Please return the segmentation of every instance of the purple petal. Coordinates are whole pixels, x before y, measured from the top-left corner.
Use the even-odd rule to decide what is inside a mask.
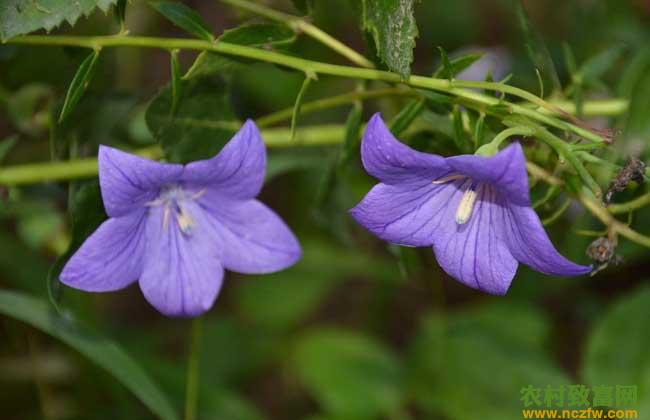
[[[505,240],[510,251],[517,260],[540,272],[550,275],[565,276],[573,276],[585,274],[591,271],[591,267],[579,265],[572,262],[560,255],[551,242],[544,229],[538,216],[532,208],[524,206],[519,206],[507,203],[502,198],[502,205],[504,209],[500,223],[504,226]]]
[[[155,198],[158,189],[163,185],[178,181],[183,171],[183,165],[159,163],[117,150],[108,146],[100,145],[98,157],[99,165],[99,178],[105,210],[110,217],[119,217],[137,208],[142,207],[144,203]]]
[[[458,199],[449,205],[442,216],[443,220],[435,234],[433,247],[437,260],[445,272],[467,286],[493,294],[502,295],[506,293],[516,272],[518,264],[504,241],[500,221],[504,211],[495,198],[496,194],[493,188],[485,186],[481,189],[470,220],[465,224],[460,225],[454,222],[454,214],[457,207]]]
[[[194,228],[190,234],[182,233],[175,213],[171,209],[165,221],[165,206],[157,206],[150,209],[146,225],[146,232],[148,247],[144,262],[144,268],[139,283],[144,296],[158,311],[168,316],[191,317],[200,315],[211,308],[221,287],[224,272],[220,262],[221,252],[219,237],[215,235],[205,217],[203,210],[194,202],[187,201],[182,203],[184,210],[194,222]]]
[[[122,217],[111,218],[104,222],[82,245],[66,264],[61,272],[60,279],[62,283],[77,289],[93,292],[104,292],[122,289],[137,280],[142,270],[142,262],[145,246],[145,210],[134,212]]]
[[[530,206],[529,189],[525,157],[519,143],[513,143],[492,157],[486,157],[475,155],[462,155],[448,158],[447,162],[455,171],[467,175],[475,181],[488,183],[494,186],[512,202],[519,205]]]
[[[369,122],[363,136],[361,148],[361,156],[364,167],[369,174],[386,184],[395,184],[414,178],[427,179],[431,182],[446,175],[450,172],[450,167],[445,163],[445,159],[439,156],[416,151],[398,141],[387,128],[379,113],[376,113]]]
[[[419,180],[415,179],[410,182],[406,182],[395,185],[379,184],[374,187],[357,206],[350,210],[350,214],[354,217],[356,221],[381,239],[397,244],[411,246],[429,246],[433,243],[436,230],[442,221],[441,216],[452,202],[457,202],[459,197],[458,187],[464,180],[434,185],[429,179]]]
[[[225,268],[236,272],[250,274],[261,274],[275,272],[286,268],[294,264],[300,259],[302,252],[297,239],[280,217],[262,203],[256,200],[239,201],[230,199],[213,192],[207,192],[200,200],[200,204],[210,216],[210,220],[215,231],[219,232],[220,240],[224,242],[222,261]]]
[[[258,129],[252,120],[247,120],[239,131],[224,147],[219,154],[208,160],[192,162],[187,165],[183,179],[186,183],[204,186],[217,190],[227,197],[242,199],[250,199],[258,196],[263,184],[266,165],[266,149]]]

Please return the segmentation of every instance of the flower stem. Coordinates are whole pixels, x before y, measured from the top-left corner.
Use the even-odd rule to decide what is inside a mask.
[[[19,185],[85,178],[96,176],[98,172],[97,158],[83,158],[66,161],[57,161],[41,163],[34,163],[0,167],[0,185]],[[267,146],[272,147],[317,146],[338,144],[342,142],[345,134],[345,127],[341,125],[318,125],[314,126],[301,127],[297,130],[294,142],[290,141],[290,129],[284,128],[275,128],[262,131],[262,136]],[[151,159],[159,159],[162,155],[162,150],[157,146],[152,146],[133,152],[139,155]]]
[[[203,318],[204,317],[200,316],[193,319],[191,326],[190,349],[187,372],[186,392],[185,413],[185,420],[195,420],[198,407],[199,395],[199,378],[200,356],[202,340]]]
[[[454,96],[482,109],[494,107],[506,108],[509,113],[528,117],[538,122],[563,130],[570,131],[587,140],[598,143],[607,141],[602,136],[588,129],[538,111],[522,104],[517,104],[457,86],[465,86],[464,82],[420,76],[411,76],[406,80],[402,80],[398,74],[374,69],[337,65],[295,57],[263,49],[221,42],[214,43],[207,41],[191,39],[125,36],[121,35],[111,36],[54,36],[32,35],[12,38],[8,43],[14,44],[74,46],[97,49],[104,47],[128,46],[133,47],[172,49],[184,49],[215,52],[273,63],[302,71],[301,72],[405,84],[412,87],[438,91]],[[538,105],[544,102],[546,108],[556,112],[560,109],[530,93],[501,83],[484,82],[483,88],[514,95]]]
[[[304,33],[325,45],[334,51],[345,57],[353,63],[366,68],[374,68],[374,64],[365,57],[317,27],[300,17],[274,10],[263,5],[245,0],[222,0],[223,2],[231,5],[265,17],[269,19],[285,23],[296,31]]]
[[[644,207],[650,204],[650,191],[641,196],[625,203],[616,204],[612,204],[608,206],[609,212],[614,214],[625,213],[633,211]]]

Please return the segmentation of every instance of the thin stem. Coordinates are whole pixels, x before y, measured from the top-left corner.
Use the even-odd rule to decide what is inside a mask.
[[[191,326],[190,349],[187,372],[186,392],[185,413],[185,420],[195,420],[198,409],[199,393],[199,376],[200,356],[202,340],[203,318],[204,317],[200,316],[193,319]]]
[[[149,48],[205,50],[278,64],[307,73],[325,74],[333,76],[382,81],[390,83],[403,83],[413,87],[437,91],[452,95],[471,103],[477,108],[503,107],[513,114],[526,116],[539,122],[563,130],[570,131],[592,142],[606,142],[605,138],[589,130],[522,105],[513,103],[468,89],[453,87],[459,82],[420,76],[412,76],[404,82],[398,74],[380,70],[337,65],[304,59],[262,49],[220,42],[214,43],[202,40],[169,38],[112,36],[81,37],[77,36],[33,36],[13,37],[8,43],[16,44],[73,46],[93,48],[125,46]],[[494,82],[491,86],[494,91],[512,92],[512,87]],[[535,104],[543,100],[536,97]],[[530,98],[532,94],[526,94],[526,98]]]
[[[582,116],[586,117],[599,116],[616,116],[626,113],[629,107],[629,101],[625,99],[607,99],[603,100],[595,100],[583,102],[582,111]],[[560,100],[562,101],[548,101],[553,105],[565,112],[575,115],[577,115],[576,105],[575,102]],[[554,113],[546,109],[538,110],[542,113],[554,114]]]
[[[613,214],[617,214],[630,212],[644,207],[650,204],[650,192],[647,193],[637,198],[627,202],[626,203],[614,204],[609,205],[608,208],[609,212]]]
[[[552,224],[558,220],[570,206],[571,204],[571,199],[568,199],[564,201],[564,202],[557,210],[548,217],[545,219],[541,221],[544,226],[548,226]]]
[[[245,0],[222,0],[223,2],[248,11],[265,17],[269,19],[278,21],[286,24],[298,32],[302,32],[320,42],[359,66],[367,68],[374,68],[374,64],[365,57],[322,30],[308,22],[302,18],[289,14],[280,12],[267,7],[261,4],[255,3]]]
[[[61,162],[34,163],[9,166],[0,168],[0,185],[22,185],[27,184],[94,177],[98,172],[97,158],[84,158]],[[261,132],[267,146],[272,147],[313,146],[331,145],[341,143],[345,132],[345,127],[338,125],[315,125],[317,126],[302,127],[297,130],[294,142],[290,142],[290,130],[286,128],[267,129]],[[162,151],[157,145],[133,152],[139,155],[151,159],[159,159],[162,155]]]

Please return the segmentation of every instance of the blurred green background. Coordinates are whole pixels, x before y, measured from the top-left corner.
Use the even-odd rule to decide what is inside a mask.
[[[511,420],[521,418],[520,390],[526,385],[638,385],[640,419],[650,416],[650,264],[649,251],[622,240],[617,251],[626,261],[593,277],[562,279],[543,276],[521,266],[507,297],[492,297],[463,286],[443,274],[430,250],[389,247],[354,224],[346,213],[375,182],[362,172],[358,156],[332,179],[339,147],[269,149],[271,172],[261,197],[285,219],[299,237],[306,255],[295,267],[277,274],[257,277],[228,273],[220,297],[206,317],[201,358],[199,419],[268,419],[350,420],[387,419]],[[62,127],[50,123],[85,52],[72,48],[0,45],[0,139],[12,148],[2,156],[2,166],[51,160],[51,144],[77,144],[76,156],[95,156],[98,143],[132,150],[155,143],[144,120],[147,104],[169,80],[169,57],[165,51],[119,47],[104,51],[94,79],[71,119]],[[616,60],[598,82],[586,87],[587,98],[626,97],[632,101],[629,113],[597,122],[624,132],[613,147],[622,153],[638,152],[647,159],[650,128],[650,3],[642,0],[538,0],[525,2],[531,19],[544,38],[564,87],[572,81],[563,58],[563,43],[569,44],[580,64],[605,51],[617,50]],[[146,419],[155,417],[121,382],[64,343],[7,316],[0,318],[0,402],[3,419]],[[164,318],[146,303],[136,285],[118,293],[88,294],[65,288],[60,303],[65,310],[117,344],[151,376],[179,412],[183,404],[190,321]],[[0,189],[0,287],[46,298],[48,272],[71,238],[70,199],[66,182]],[[476,48],[496,49],[514,84],[537,93],[537,80],[509,0],[425,0],[415,4],[419,32],[412,73],[430,75],[439,63],[438,45],[452,52]],[[246,64],[227,76],[229,99],[238,118],[254,118],[292,106],[304,76],[263,62]],[[312,22],[359,51],[368,51],[358,24],[358,6],[354,0],[315,1]],[[601,226],[576,205],[548,230],[560,252],[578,262],[589,263],[584,251],[593,238],[577,235],[579,229],[601,230]],[[140,0],[127,6],[126,25],[132,35],[187,37]],[[261,20],[216,1],[184,1],[200,13],[217,34],[242,22]],[[110,34],[120,30],[112,15],[99,12],[80,20],[72,29],[66,24],[55,33]],[[312,59],[347,64],[342,58],[302,35],[283,51]],[[306,101],[354,90],[354,81],[323,76],[308,89]],[[299,125],[344,123],[351,106],[345,106],[301,116]],[[388,98],[364,103],[364,120],[379,109],[390,119],[407,101]],[[411,143],[431,142],[444,154],[451,138],[440,126],[410,138]],[[650,210],[636,212],[633,224],[639,232],[650,232]],[[290,1],[263,2],[280,10],[299,14]],[[562,200],[554,200],[538,210],[542,219],[553,213]],[[93,191],[93,180],[75,182],[75,191]],[[197,54],[181,52],[181,65],[186,70]],[[646,187],[641,186],[621,194],[617,199],[632,198]],[[53,151],[56,158],[66,158],[70,147]],[[533,187],[533,198],[544,195],[544,185]]]

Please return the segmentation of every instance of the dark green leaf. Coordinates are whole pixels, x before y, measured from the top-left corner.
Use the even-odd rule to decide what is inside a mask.
[[[445,78],[450,79],[454,78],[453,77],[453,72],[452,74],[451,64],[448,57],[447,53],[443,48],[439,46],[438,49],[440,54],[441,60],[441,64],[440,75]]]
[[[452,78],[463,71],[482,58],[483,54],[470,54],[450,59],[452,60],[447,59],[447,68],[445,71],[445,64],[444,59],[441,65],[434,73],[433,77],[439,77]],[[442,49],[441,48],[441,56],[445,50]],[[446,58],[446,51],[444,55]]]
[[[537,31],[532,24],[523,4],[523,0],[514,0],[514,5],[520,27],[526,41],[526,48],[530,59],[535,67],[540,73],[545,85],[551,87],[550,94],[561,90],[561,87],[555,66],[544,41],[542,37]]]
[[[90,182],[77,189],[69,209],[72,228],[71,241],[67,251],[60,257],[57,260],[51,268],[47,277],[47,285],[48,295],[53,306],[61,313],[60,303],[64,289],[59,279],[61,271],[66,263],[82,244],[90,234],[92,234],[107,217],[104,210],[101,194],[98,182]]]
[[[208,41],[213,41],[214,37],[211,29],[203,19],[201,15],[194,10],[182,3],[174,1],[154,1],[149,3],[152,7],[175,25],[198,38]]]
[[[625,49],[622,45],[620,45],[608,49],[590,58],[580,66],[579,72],[583,79],[588,84],[598,82],[603,75],[617,62],[622,55]]]
[[[105,12],[118,0],[77,0],[73,1],[63,0],[32,1],[18,0],[3,0],[0,4],[0,40],[4,41],[17,35],[25,34],[40,29],[45,29],[49,31],[66,21],[71,25],[75,24],[79,17],[88,15],[97,7]]]
[[[61,122],[70,114],[77,104],[85,91],[92,78],[99,55],[99,51],[95,50],[84,59],[77,71],[68,89],[59,117],[59,123]]]
[[[125,22],[126,14],[127,0],[118,0],[115,6],[115,15],[118,22],[120,26],[122,33],[125,29]]]
[[[161,90],[148,107],[146,114],[146,119],[149,129],[154,137],[163,147],[166,158],[170,161],[183,163],[195,160],[208,158],[214,156],[232,136],[241,124],[236,120],[230,105],[229,97],[224,83],[219,78],[194,78],[184,83],[177,111],[174,116],[171,115],[172,97],[171,88],[168,86]]]
[[[173,408],[166,397],[148,375],[138,364],[115,343],[68,317],[64,318],[53,312],[47,302],[18,292],[0,291],[0,313],[30,325],[64,342],[110,373],[138,398],[157,416],[166,420],[174,420],[178,418]]]
[[[231,29],[225,31],[217,40],[239,45],[244,45],[254,47],[278,47],[291,44],[296,39],[296,35],[294,31],[286,25],[273,23],[256,23],[252,24],[247,24]],[[195,61],[185,75],[184,78],[191,78],[195,77],[221,73],[244,61],[235,59],[209,51],[204,51],[199,54]]]
[[[604,318],[595,326],[587,345],[583,368],[584,377],[589,385],[599,385],[620,386],[633,385],[638,386],[638,405],[631,407],[643,412],[650,410],[650,354],[648,350],[650,344],[650,287],[645,286],[616,303],[606,312]]]
[[[311,14],[314,8],[314,4],[315,0],[292,0],[293,3],[296,8],[297,9],[304,14]]]
[[[410,76],[410,65],[413,60],[413,51],[418,31],[414,15],[414,0],[362,0],[362,28],[373,36],[377,54],[390,70],[399,74],[404,80]]]
[[[170,54],[171,81],[171,93],[172,97],[171,112],[173,116],[176,112],[180,98],[182,85],[180,84],[182,83],[180,71],[180,66],[178,60],[178,54],[179,50],[172,50]]]
[[[389,350],[373,339],[349,331],[334,329],[320,329],[299,338],[294,355],[293,365],[299,378],[321,405],[325,411],[343,418],[370,418],[383,417],[398,410],[404,399],[403,370],[399,360]]]
[[[407,129],[411,124],[421,113],[425,109],[424,104],[425,103],[424,99],[413,99],[405,106],[399,112],[390,122],[389,126],[392,133],[397,137]]]
[[[468,145],[466,133],[464,127],[463,116],[463,112],[459,106],[455,105],[452,112],[454,133],[454,138],[455,142],[460,151],[467,151],[467,147]]]
[[[1,163],[16,143],[18,139],[19,138],[15,135],[6,138],[1,141],[0,142],[0,163]]]
[[[549,332],[548,320],[530,306],[521,306],[511,303],[485,306],[468,313],[458,314],[445,319],[434,314],[424,322],[419,333],[411,345],[411,381],[417,403],[428,414],[427,418],[447,418],[451,420],[480,419],[517,420],[521,418],[520,389],[530,384],[541,387],[563,385],[568,383],[568,379],[544,351]]]

